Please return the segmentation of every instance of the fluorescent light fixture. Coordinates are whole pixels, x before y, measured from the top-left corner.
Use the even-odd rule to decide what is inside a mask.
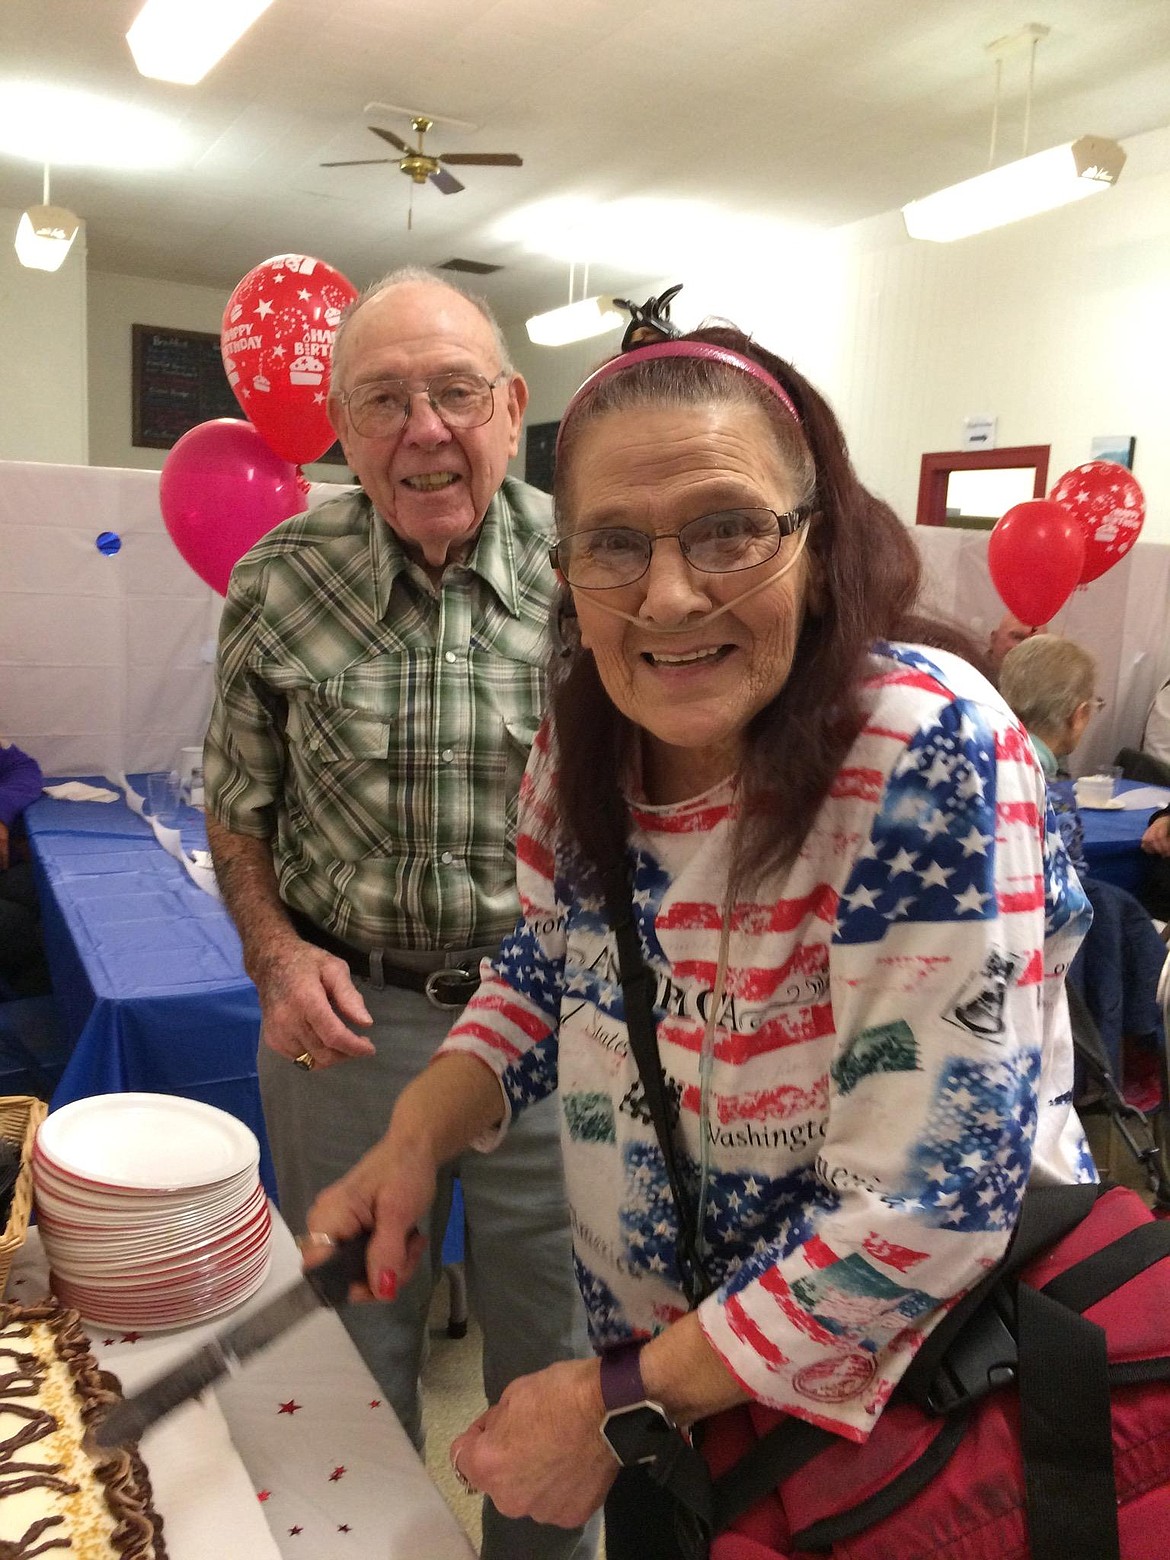
[[[186,136],[164,115],[85,92],[42,83],[0,80],[0,153],[44,164],[138,169],[167,166],[181,160],[187,149]]]
[[[548,346],[558,346],[598,336],[623,324],[626,316],[616,308],[611,297],[593,296],[529,318],[526,323],[527,334],[533,343]]]
[[[1087,135],[1071,143],[1016,160],[904,206],[902,212],[908,234],[917,239],[948,242],[1019,220],[1107,190],[1117,181],[1125,161],[1125,152],[1115,141]]]
[[[137,69],[145,76],[187,85],[199,82],[268,7],[273,0],[148,0],[126,35]]]
[[[40,205],[28,209],[22,214],[15,239],[15,249],[22,266],[52,272],[58,270],[68,255],[80,226],[80,219],[66,208],[50,205]]]

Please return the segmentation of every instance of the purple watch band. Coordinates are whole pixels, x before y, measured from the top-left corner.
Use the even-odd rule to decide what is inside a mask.
[[[647,1396],[640,1369],[640,1354],[646,1340],[635,1340],[608,1351],[601,1356],[600,1381],[604,1408],[609,1412],[643,1402]]]

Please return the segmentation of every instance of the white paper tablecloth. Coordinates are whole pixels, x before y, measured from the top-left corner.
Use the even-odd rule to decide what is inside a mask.
[[[335,1560],[473,1560],[474,1553],[334,1313],[322,1309],[257,1356],[202,1403],[190,1405],[150,1430],[141,1443],[166,1531],[170,1560]],[[222,1322],[162,1333],[126,1333],[93,1325],[87,1327],[98,1363],[116,1373],[129,1394],[178,1362],[220,1327],[230,1325],[295,1280],[301,1270],[298,1253],[288,1230],[274,1210],[273,1269],[259,1295]],[[47,1270],[35,1228],[14,1262],[6,1298],[29,1304],[46,1291]]]

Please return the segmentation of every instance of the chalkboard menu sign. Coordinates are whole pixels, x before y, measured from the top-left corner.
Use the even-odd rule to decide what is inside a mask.
[[[525,482],[548,493],[552,492],[555,463],[556,438],[560,422],[548,422],[529,426],[526,431],[525,458]]]
[[[223,369],[219,334],[136,324],[132,324],[132,395],[133,445],[169,450],[185,432],[202,423],[220,417],[245,418]],[[337,442],[317,460],[334,464],[345,464],[345,456]]]
[[[212,418],[244,416],[223,370],[218,333],[188,331],[136,324],[132,326],[133,348],[133,445],[169,450],[186,431]]]

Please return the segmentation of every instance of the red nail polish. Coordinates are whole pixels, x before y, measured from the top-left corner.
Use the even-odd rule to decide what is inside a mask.
[[[378,1277],[378,1294],[381,1299],[389,1301],[396,1299],[397,1289],[397,1279],[395,1274],[392,1270],[386,1269],[381,1272]]]

